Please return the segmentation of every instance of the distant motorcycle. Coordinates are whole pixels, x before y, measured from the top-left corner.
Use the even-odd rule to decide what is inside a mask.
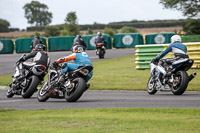
[[[97,43],[96,48],[96,54],[99,55],[99,59],[103,59],[106,51],[106,49],[103,43]]]
[[[41,88],[38,92],[38,101],[40,102],[44,102],[48,100],[50,98],[64,98],[69,102],[76,102],[82,95],[86,90],[86,83],[83,77],[87,76],[93,69],[93,67],[91,66],[81,66],[76,69],[73,70],[65,73],[62,73],[60,68],[64,68],[66,66],[59,66],[61,65],[55,66],[57,67],[51,65],[50,68],[50,70],[48,74],[48,79]]]
[[[150,69],[151,75],[148,82],[147,86],[147,90],[149,94],[155,94],[158,90],[160,91],[167,90],[171,90],[174,95],[182,95],[185,91],[190,81],[196,76],[196,72],[193,72],[189,77],[186,71],[190,69],[193,64],[193,60],[191,59],[185,58],[187,59],[180,60],[179,65],[174,68],[172,68],[172,63],[177,59],[171,58],[167,58],[169,59],[163,59],[159,61],[157,65],[151,62],[150,65]],[[168,72],[167,74],[166,76],[166,72]]]
[[[30,98],[37,90],[37,86],[41,83],[42,79],[41,76],[44,72],[45,74],[46,67],[42,65],[36,65],[33,63],[23,62],[24,66],[25,64],[27,68],[25,70],[25,77],[23,79],[19,80],[20,73],[19,72],[19,66],[22,62],[17,61],[16,64],[16,68],[12,77],[13,77],[12,82],[9,86],[7,93],[7,97],[10,98],[11,98],[15,95],[22,95],[23,98]],[[22,56],[25,56],[25,54],[21,56],[20,59],[24,57]]]

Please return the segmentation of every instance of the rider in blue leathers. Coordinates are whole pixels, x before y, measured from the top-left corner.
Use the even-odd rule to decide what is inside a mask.
[[[71,61],[69,60],[74,60],[75,63],[66,63],[66,66],[63,70],[62,68],[62,72],[65,72],[76,69],[77,68],[80,66],[87,66],[85,65],[93,66],[90,60],[88,55],[84,50],[82,46],[78,45],[77,45],[73,47],[73,52],[75,52],[70,55],[62,58],[60,58],[55,62],[54,63],[54,64],[58,63],[57,64],[64,62]],[[85,77],[86,84],[89,80],[90,80],[93,75],[93,71],[91,71],[89,75]],[[89,85],[88,83],[87,85]]]
[[[180,62],[181,64],[181,61],[187,58],[189,58],[189,57],[187,53],[187,47],[183,44],[181,42],[181,37],[178,35],[173,35],[171,38],[171,43],[165,51],[163,51],[159,54],[153,59],[152,60],[153,63],[156,64],[158,63],[160,59],[164,57],[164,56],[170,52],[172,52],[173,53],[175,57],[175,61],[172,63],[172,67],[176,67]]]

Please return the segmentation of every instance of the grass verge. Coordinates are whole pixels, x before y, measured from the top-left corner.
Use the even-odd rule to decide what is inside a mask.
[[[94,74],[91,80],[90,81],[92,90],[146,90],[146,85],[150,76],[150,71],[148,70],[136,70],[134,60],[136,56],[132,54],[132,56],[123,57],[119,58],[104,60],[93,62],[94,68]],[[198,74],[200,73],[200,69],[190,69],[188,72],[189,75],[192,71],[197,71],[197,76],[190,82],[188,87],[187,90],[198,91],[200,91],[200,77]],[[8,75],[4,76],[0,76],[0,85],[8,85],[11,81],[11,75]]]
[[[152,133],[159,132],[166,133],[175,132],[196,133],[200,131],[200,113],[199,109],[163,109],[159,108],[155,109],[135,108],[131,108],[127,109],[79,109],[57,110],[34,110],[30,111],[16,110],[0,110],[0,131],[6,133],[14,132],[17,133],[38,132],[47,133],[51,132],[53,133],[58,132],[81,133],[106,133],[104,132],[113,133],[121,133],[144,132]]]

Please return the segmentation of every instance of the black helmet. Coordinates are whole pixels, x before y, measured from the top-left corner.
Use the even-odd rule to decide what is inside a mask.
[[[40,37],[38,36],[33,37],[36,39],[40,39]]]
[[[77,37],[75,38],[79,38],[83,37],[79,34],[75,36]]]
[[[38,51],[42,51],[46,49],[46,46],[42,44],[38,44],[35,46],[35,50]]]

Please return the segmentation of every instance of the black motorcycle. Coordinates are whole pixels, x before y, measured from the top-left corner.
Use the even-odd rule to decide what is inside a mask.
[[[40,102],[44,102],[48,100],[50,98],[64,98],[69,102],[76,102],[82,95],[86,90],[87,88],[86,83],[84,79],[85,76],[89,75],[93,68],[92,66],[79,66],[78,68],[71,71],[64,73],[65,72],[61,72],[61,68],[65,68],[66,67],[66,63],[62,66],[59,65],[57,66],[50,65],[50,70],[48,74],[48,79],[40,89],[38,92],[38,101]]]
[[[189,82],[196,76],[196,72],[193,72],[189,77],[186,71],[190,69],[193,64],[194,61],[191,59],[186,58],[178,61],[178,62],[177,66],[173,67],[172,68],[172,63],[178,60],[173,58],[169,58],[167,59],[163,59],[158,62],[158,64],[150,63],[150,67],[151,75],[148,82],[147,86],[147,90],[149,94],[155,94],[159,89],[159,91],[170,90],[175,95],[182,95],[185,91],[187,87]]]
[[[46,67],[42,65],[35,65],[35,63],[28,62],[21,62],[17,61],[16,64],[16,68],[12,77],[13,77],[12,82],[9,86],[7,93],[7,97],[10,98],[11,98],[15,95],[22,95],[23,98],[30,98],[37,90],[37,86],[42,83],[43,79],[43,76],[46,72]],[[20,78],[19,65],[23,65],[21,63],[25,66],[25,75],[21,80]],[[25,54],[21,56],[20,59],[24,57],[25,55]]]
[[[106,51],[106,49],[103,43],[97,43],[96,48],[96,54],[99,55],[99,59],[103,59]]]

